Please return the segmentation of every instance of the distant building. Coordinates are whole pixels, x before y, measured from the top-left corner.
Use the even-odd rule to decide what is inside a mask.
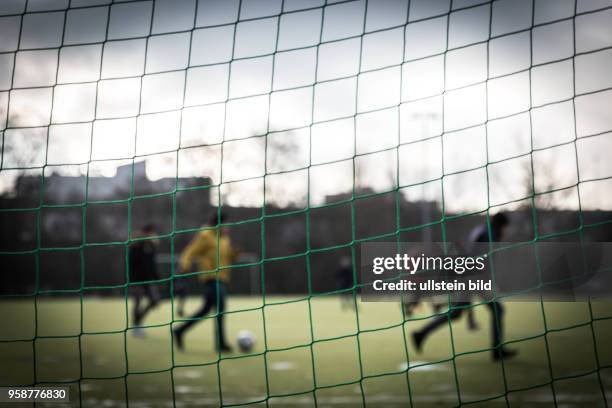
[[[338,202],[343,201],[349,201],[352,197],[352,191],[348,191],[336,194],[326,195],[324,200],[325,204],[329,204]],[[359,188],[355,190],[355,196],[356,198],[364,196],[368,196],[376,193],[372,188],[368,187],[363,188]]]
[[[378,192],[370,187],[355,188],[355,199],[356,205],[362,205],[365,203],[373,203],[380,208],[387,208],[385,207],[394,208],[396,201],[396,195],[395,191]],[[402,207],[414,209],[419,209],[432,214],[439,213],[439,204],[435,201],[407,201],[405,195],[400,192],[399,202]],[[353,195],[351,191],[330,195],[325,195],[324,204],[330,204],[350,201]]]
[[[78,175],[80,176],[67,176],[54,173],[44,179],[44,201],[48,204],[63,204],[84,202],[86,197],[88,202],[126,199],[132,196],[169,192],[173,191],[176,186],[180,188],[202,186],[209,186],[211,182],[210,178],[204,177],[176,178],[164,178],[153,181],[146,177],[146,161],[142,161],[117,167],[116,174],[112,177]],[[14,194],[18,197],[22,197],[38,193],[41,183],[40,177],[35,175],[23,175],[18,178]],[[208,188],[203,188],[206,197],[199,196],[208,203],[210,195]]]
[[[36,209],[40,204],[41,189],[44,189],[40,222],[43,241],[52,245],[62,242],[68,242],[74,245],[82,241],[83,222],[86,222],[87,242],[121,241],[128,240],[128,230],[134,231],[149,223],[153,223],[162,232],[170,232],[175,221],[176,228],[195,228],[205,222],[211,207],[210,200],[211,179],[204,177],[148,179],[145,160],[118,167],[113,177],[77,175],[69,176],[54,173],[43,180],[39,175],[23,174],[17,180],[15,190],[2,197],[0,208]],[[31,211],[15,213],[12,220],[21,227],[15,232],[22,242],[33,241],[36,230],[36,220]]]

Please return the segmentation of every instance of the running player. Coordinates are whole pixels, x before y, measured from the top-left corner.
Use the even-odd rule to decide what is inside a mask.
[[[156,242],[153,238],[156,234],[154,226],[148,223],[137,235],[140,239],[130,245],[128,255],[130,283],[137,283],[130,286],[131,290],[134,295],[134,303],[132,313],[134,328],[132,332],[135,337],[145,337],[141,324],[145,317],[153,308],[157,306],[160,297],[157,288],[154,283],[141,283],[159,279],[157,271],[155,256],[156,256]],[[142,301],[146,296],[147,302],[146,306],[142,306]]]
[[[184,250],[181,259],[181,268],[185,273],[191,270],[192,262],[196,262],[201,273],[200,278],[204,283],[203,298],[203,305],[198,311],[174,330],[174,338],[178,348],[182,350],[184,346],[183,338],[186,332],[197,323],[214,308],[216,309],[216,326],[215,347],[220,352],[231,352],[231,348],[226,341],[224,331],[224,315],[226,300],[226,285],[229,281],[230,273],[228,267],[232,264],[235,254],[226,227],[222,225],[225,220],[224,213],[215,213],[211,218],[206,228],[197,234]]]
[[[492,333],[491,337],[493,357],[494,360],[511,357],[515,355],[516,351],[508,349],[502,346],[503,336],[503,325],[504,309],[501,303],[496,301],[488,301],[484,303],[490,310],[492,318]],[[428,336],[437,329],[448,323],[448,319],[454,320],[460,317],[463,312],[471,308],[470,302],[455,302],[451,305],[449,313],[438,316],[420,330],[413,334],[413,340],[417,351],[421,351],[423,343]],[[477,227],[470,235],[470,239],[474,243],[497,242],[501,240],[505,229],[509,223],[508,217],[503,213],[499,213],[491,218],[490,227],[490,234],[486,223]]]

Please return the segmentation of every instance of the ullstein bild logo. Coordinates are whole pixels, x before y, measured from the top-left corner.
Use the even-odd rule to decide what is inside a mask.
[[[377,291],[415,291],[425,292],[440,291],[444,292],[451,291],[491,291],[492,287],[492,283],[491,280],[469,280],[465,282],[461,282],[457,280],[449,281],[437,281],[433,279],[429,279],[425,281],[419,281],[417,282],[405,279],[394,282],[387,282],[380,280],[375,280],[372,285],[373,289]]]

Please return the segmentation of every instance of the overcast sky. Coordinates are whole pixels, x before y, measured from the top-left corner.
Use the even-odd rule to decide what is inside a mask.
[[[544,0],[532,0],[454,1],[451,13],[448,1],[412,0],[408,11],[407,1],[391,0],[332,2],[295,0],[205,1],[185,0],[110,2],[106,0],[73,0],[66,11],[68,1],[30,1],[22,19],[25,1],[0,1],[0,134],[4,138],[0,187],[7,190],[18,173],[12,167],[46,167],[45,173],[80,174],[90,167],[90,174],[113,174],[115,168],[135,156],[148,160],[149,178],[204,175],[221,184],[226,203],[234,205],[261,205],[265,178],[267,199],[283,204],[305,201],[309,185],[311,205],[321,204],[326,196],[352,190],[354,178],[359,186],[384,192],[399,183],[408,199],[444,199],[448,211],[479,210],[526,196],[532,157],[537,192],[580,184],[580,203],[583,208],[612,208],[611,195],[612,109],[612,1],[599,0],[580,1]],[[545,202],[561,208],[578,208],[578,190],[574,188],[552,194]]]

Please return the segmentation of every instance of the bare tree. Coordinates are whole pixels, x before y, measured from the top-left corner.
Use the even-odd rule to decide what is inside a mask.
[[[24,134],[27,129],[15,128],[7,128],[3,126],[2,133],[2,153],[1,168],[5,173],[2,181],[0,179],[0,193],[16,193],[16,189],[19,178],[25,174],[34,170],[38,171],[42,155],[45,149],[47,141],[46,137],[39,138]],[[8,125],[18,122],[21,116],[19,113],[11,113]],[[5,117],[7,111],[3,108],[0,112],[0,117]],[[6,171],[9,169],[13,169],[13,171]]]
[[[296,169],[295,165],[298,161],[301,147],[298,142],[296,132],[290,131],[267,138],[266,168],[270,171],[275,172],[287,172],[279,178],[279,181],[269,184],[266,189],[266,200],[280,206],[285,206],[302,203],[305,198],[295,191],[295,184],[293,187],[289,181],[291,175],[300,176],[292,171]]]
[[[545,193],[555,189],[555,184],[558,176],[555,170],[556,166],[556,161],[551,158],[549,160],[543,161],[533,161],[533,159],[525,162],[522,167],[522,181],[524,196],[533,197],[533,201],[537,209],[549,210],[559,204],[559,201],[569,197],[572,193],[572,189],[566,189],[555,191],[556,195],[552,193]],[[521,207],[528,207],[531,203],[524,203]],[[538,178],[536,185],[536,173]],[[533,163],[533,171],[532,168],[532,161]]]

